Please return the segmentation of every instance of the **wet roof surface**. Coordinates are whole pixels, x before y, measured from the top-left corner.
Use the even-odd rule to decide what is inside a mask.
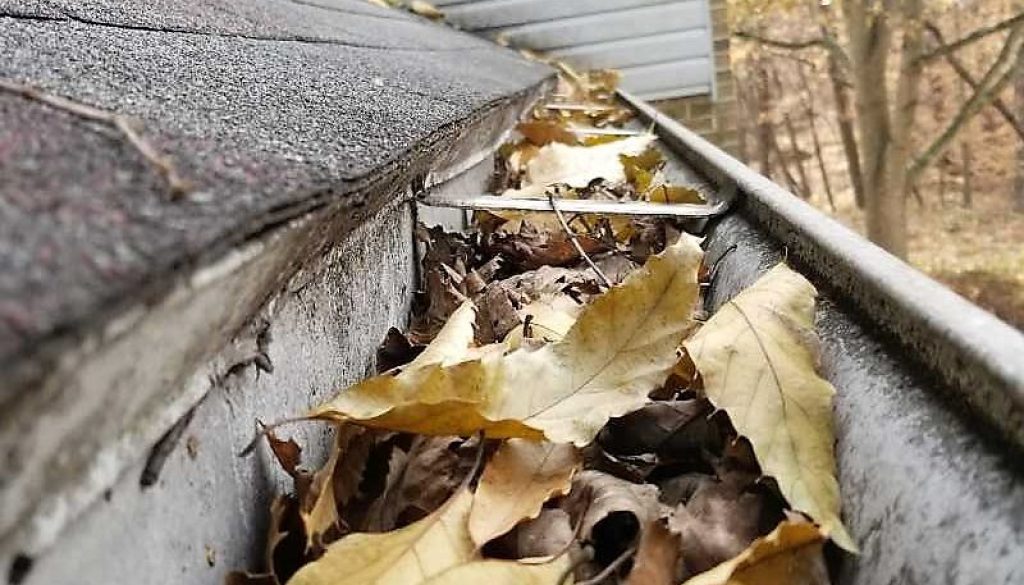
[[[164,0],[145,2],[111,0],[31,2],[0,0],[0,78],[40,88],[47,93],[140,119],[143,137],[168,156],[194,188],[186,200],[171,201],[165,180],[114,129],[8,92],[0,92],[0,363],[30,349],[39,339],[70,328],[155,280],[257,233],[268,223],[299,215],[312,201],[346,196],[368,179],[426,149],[439,132],[546,79],[550,70],[522,60],[514,53],[399,11],[381,9],[360,0]]]

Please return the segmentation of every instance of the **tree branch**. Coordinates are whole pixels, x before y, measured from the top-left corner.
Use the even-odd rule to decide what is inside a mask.
[[[789,50],[800,50],[818,47],[823,48],[827,45],[824,38],[815,38],[799,41],[788,41],[769,38],[754,32],[740,30],[732,32],[732,36],[740,39],[752,41],[771,47]]]
[[[1022,141],[1024,139],[1024,124],[1016,116],[999,96],[995,96],[992,101],[992,106],[999,112],[1015,131]],[[948,63],[965,83],[976,93],[979,88],[979,83],[953,53],[946,53],[944,57]],[[925,27],[941,49],[946,44],[941,31],[934,23],[926,22]]]
[[[936,59],[952,53],[968,45],[978,41],[988,36],[1016,26],[1024,22],[1024,11],[1007,19],[986,27],[979,29],[968,35],[950,43],[939,47],[933,51],[921,55],[918,59],[921,64],[927,63]]]
[[[921,173],[955,136],[960,129],[964,125],[999,93],[1013,77],[1024,48],[1024,25],[1013,28],[998,57],[978,84],[978,88],[932,144],[910,165],[909,174],[911,180]]]

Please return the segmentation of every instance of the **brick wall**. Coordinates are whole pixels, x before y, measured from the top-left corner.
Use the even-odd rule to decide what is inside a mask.
[[[730,36],[726,8],[726,0],[709,0],[711,14],[715,68],[716,96],[702,95],[658,101],[654,103],[659,109],[730,153],[736,156],[738,150],[736,90],[730,64],[729,50]]]

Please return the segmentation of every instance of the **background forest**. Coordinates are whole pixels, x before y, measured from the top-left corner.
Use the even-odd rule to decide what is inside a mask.
[[[766,175],[1016,326],[1024,328],[1024,0],[854,0],[819,3],[814,0],[731,0],[729,7],[733,38],[731,53],[739,104],[740,155]]]

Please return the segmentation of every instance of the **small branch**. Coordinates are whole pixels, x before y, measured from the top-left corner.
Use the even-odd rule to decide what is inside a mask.
[[[626,561],[636,553],[638,547],[635,545],[627,549],[618,557],[614,560],[599,573],[591,578],[580,582],[576,585],[597,585],[601,583],[606,579]]]
[[[769,38],[750,31],[743,31],[741,30],[732,32],[732,36],[741,39],[757,42],[763,45],[780,49],[793,50],[801,50],[811,48],[821,48],[826,46],[826,41],[822,38],[815,38],[798,41],[788,41]]]
[[[555,213],[563,229],[570,239],[576,250],[602,282],[607,289],[613,286],[610,280],[593,261],[585,251],[566,221],[563,214],[556,204],[553,193],[548,193],[548,198],[550,206]]]
[[[991,35],[1013,27],[1024,22],[1024,11],[1007,19],[986,27],[981,28],[966,36],[951,43],[939,47],[933,51],[918,56],[918,60],[922,65],[951,53]]]
[[[978,84],[978,88],[961,108],[939,136],[912,162],[908,170],[911,181],[923,171],[946,147],[964,125],[997,95],[1013,77],[1024,48],[1024,25],[1013,29],[998,57]]]
[[[578,558],[574,560],[570,566],[565,569],[557,582],[557,585],[565,585],[577,569],[585,563],[593,559],[594,553],[594,549],[588,545],[583,547],[582,552]]]
[[[999,112],[1015,131],[1020,138],[1024,141],[1024,121],[1018,119],[1002,99],[996,95],[990,104]],[[976,93],[979,88],[979,82],[971,74],[959,59],[951,52],[944,55],[947,62],[967,85]],[[940,29],[933,23],[929,22],[924,25],[940,48],[947,46]]]
[[[187,194],[190,189],[188,182],[180,177],[169,158],[163,155],[147,141],[133,128],[131,119],[126,116],[107,111],[61,97],[44,93],[32,87],[4,79],[0,79],[0,91],[6,91],[66,112],[83,119],[110,125],[121,133],[129,143],[168,183],[172,199],[177,199]]]

